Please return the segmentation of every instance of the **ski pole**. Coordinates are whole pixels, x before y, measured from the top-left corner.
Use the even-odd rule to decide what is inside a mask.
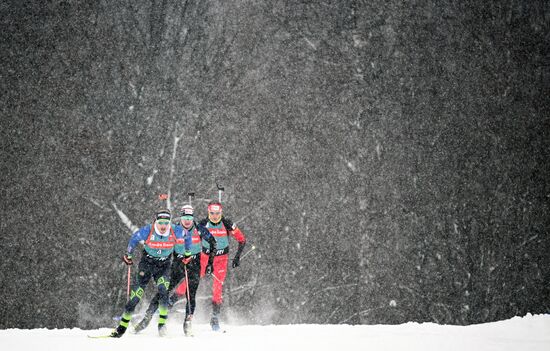
[[[188,274],[186,265],[184,265],[185,278],[186,286],[187,304],[187,315],[190,315],[191,313],[190,309],[191,307],[190,294],[189,289],[189,285]]]
[[[224,187],[220,186],[217,182],[216,184],[218,191],[218,198],[220,203],[221,203],[222,193],[224,191]]]
[[[215,279],[222,285],[225,283],[222,281],[212,272],[213,273],[210,273],[214,278]]]
[[[161,205],[159,206],[164,207],[168,209],[171,210],[170,195],[166,193],[160,193],[158,197]],[[162,201],[166,201],[166,204],[164,205],[162,205]]]
[[[130,298],[130,293],[131,275],[131,267],[129,264],[127,271],[127,302]]]
[[[256,249],[257,248],[253,245],[252,245],[250,250],[240,257],[241,260],[250,253]]]

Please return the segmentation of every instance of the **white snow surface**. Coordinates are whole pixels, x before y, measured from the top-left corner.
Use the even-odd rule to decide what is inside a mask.
[[[94,330],[68,329],[12,329],[0,330],[0,343],[2,350],[77,350],[82,351],[97,350],[181,350],[218,349],[226,351],[273,350],[279,351],[296,350],[373,350],[440,351],[458,350],[509,351],[550,350],[550,315],[528,315],[524,317],[515,317],[508,320],[490,323],[466,326],[439,325],[432,323],[409,323],[398,325],[313,325],[306,324],[261,326],[257,325],[226,326],[227,333],[212,332],[207,324],[194,325],[195,337],[185,337],[179,324],[168,324],[168,335],[162,338],[157,335],[156,328],[153,324],[140,334],[126,333],[122,338],[92,339],[87,336],[108,334],[111,330],[106,328]]]

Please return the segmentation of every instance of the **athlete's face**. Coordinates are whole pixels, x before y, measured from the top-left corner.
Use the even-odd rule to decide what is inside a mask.
[[[158,231],[162,234],[166,233],[170,226],[170,220],[161,219],[156,221]]]
[[[209,210],[208,213],[208,217],[211,222],[216,223],[220,222],[222,216],[222,212],[221,209],[217,211],[215,210]]]
[[[183,227],[187,229],[191,227],[193,224],[193,217],[191,216],[182,216],[181,219],[181,223]]]

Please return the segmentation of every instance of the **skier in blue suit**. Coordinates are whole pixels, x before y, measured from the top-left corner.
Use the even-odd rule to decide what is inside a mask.
[[[191,261],[191,237],[184,237],[182,227],[171,225],[171,212],[165,208],[157,212],[154,222],[141,228],[131,236],[126,253],[123,257],[123,261],[128,265],[132,265],[133,252],[139,243],[143,244],[144,250],[138,266],[138,271],[133,282],[129,301],[126,305],[119,324],[110,336],[118,338],[125,333],[133,312],[143,296],[144,289],[152,278],[157,285],[159,297],[159,316],[158,325],[159,335],[164,336],[166,332],[165,324],[167,319],[169,299],[168,293],[169,285],[171,260],[172,254],[176,254],[175,259],[181,260],[185,265]]]
[[[186,313],[184,325],[184,333],[188,336],[192,335],[191,326],[191,322],[195,310],[196,302],[195,296],[199,286],[201,265],[201,253],[203,246],[203,241],[209,244],[210,251],[208,264],[212,265],[213,260],[216,252],[216,240],[211,234],[206,227],[198,226],[194,220],[194,208],[190,205],[184,205],[181,210],[180,224],[183,228],[184,235],[186,239],[190,238],[192,242],[190,249],[192,257],[191,261],[186,267],[178,260],[174,260],[171,270],[171,277],[169,290],[178,289],[170,297],[169,301],[170,303],[169,308],[181,297],[187,294],[188,299],[186,309]],[[140,332],[148,326],[159,304],[159,293],[151,301],[143,319],[135,326],[135,333]]]

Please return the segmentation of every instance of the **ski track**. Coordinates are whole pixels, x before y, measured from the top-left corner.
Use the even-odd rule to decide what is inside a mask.
[[[529,315],[523,318],[517,317],[504,321],[468,326],[453,326],[428,323],[409,323],[398,325],[306,325],[308,324],[258,326],[254,325],[234,326],[222,325],[222,329],[226,327],[227,333],[213,332],[208,324],[197,324],[193,326],[195,337],[185,337],[180,323],[168,323],[168,336],[163,338],[159,337],[154,322],[140,334],[126,333],[122,338],[91,339],[88,335],[107,335],[113,329],[107,328],[93,330],[69,329],[12,329],[0,330],[0,344],[3,350],[29,350],[33,349],[60,350],[144,350],[160,348],[171,350],[199,347],[220,348],[225,351],[272,350],[282,351],[291,350],[336,350],[343,349],[364,350],[451,351],[455,350],[512,351],[550,351],[550,315]]]

